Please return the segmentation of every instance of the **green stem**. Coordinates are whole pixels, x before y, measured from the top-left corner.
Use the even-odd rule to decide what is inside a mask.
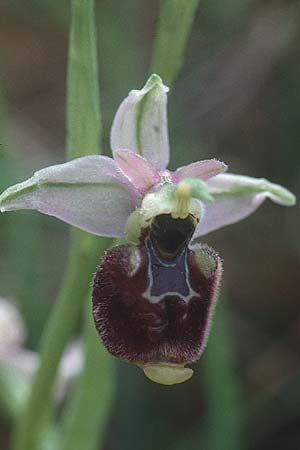
[[[171,85],[178,73],[183,63],[183,57],[189,35],[192,27],[193,21],[200,0],[162,0],[161,11],[159,21],[159,26],[154,45],[153,54],[150,73],[158,73],[167,85]]]
[[[45,420],[52,403],[52,392],[57,370],[62,354],[79,318],[83,303],[89,291],[91,277],[103,251],[107,244],[107,240],[100,239],[77,230],[73,230],[72,235],[69,262],[62,288],[44,332],[40,348],[40,367],[34,379],[28,404],[22,417],[15,437],[15,450],[35,450],[41,447],[41,443],[46,439]]]
[[[95,328],[91,313],[90,297],[87,305],[85,317],[85,343],[84,347],[85,351],[85,365],[82,373],[78,381],[75,394],[68,405],[66,413],[66,421],[63,433],[63,438],[60,447],[61,450],[97,450],[102,440],[112,404],[114,389],[114,377],[112,373],[112,368],[113,360],[107,353],[101,343]]]
[[[87,154],[92,152],[93,146],[98,145],[98,141],[94,139],[96,130],[101,131],[100,124],[99,98],[96,39],[96,33],[93,14],[94,8],[94,0],[87,0],[88,5],[84,8],[82,0],[72,0],[72,10],[73,24],[71,28],[70,39],[68,94],[69,129],[74,131],[69,139],[69,151],[70,157],[78,156],[77,149],[86,148]],[[111,366],[111,361],[101,345],[92,320],[90,300],[86,312],[85,341],[85,363],[73,395],[66,407],[65,420],[60,449],[96,450],[108,419],[112,402],[114,381],[110,374]],[[77,125],[81,124],[82,118],[81,112],[90,109],[94,112],[94,121],[86,122],[80,135],[76,134]],[[88,47],[80,44],[85,37],[89,43]],[[103,251],[107,246],[107,240],[103,240]],[[86,58],[88,52],[90,57]]]
[[[233,351],[234,347],[229,329],[229,322],[225,305],[224,306],[222,298],[217,308],[216,316],[213,324],[211,336],[208,343],[208,347],[203,358],[205,368],[208,402],[208,425],[206,430],[207,444],[205,448],[212,450],[219,449],[242,450],[244,446],[242,434],[243,422],[240,392]]]
[[[63,284],[49,321],[46,326],[42,339],[40,349],[40,366],[34,379],[28,403],[18,425],[14,441],[14,450],[37,450],[46,442],[49,420],[52,403],[52,392],[58,366],[63,352],[73,332],[79,318],[83,303],[86,298],[90,288],[91,273],[93,273],[103,251],[107,246],[108,240],[89,235],[78,230],[73,230],[70,246],[70,257]],[[67,141],[68,155],[70,159],[99,151],[101,132],[98,83],[96,37],[93,11],[94,5],[94,0],[72,0],[69,52],[67,112]]]

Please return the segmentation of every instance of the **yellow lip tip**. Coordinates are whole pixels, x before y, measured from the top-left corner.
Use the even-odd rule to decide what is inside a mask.
[[[143,369],[145,376],[155,383],[166,385],[172,385],[182,383],[186,381],[191,378],[193,374],[193,370],[182,365],[174,364],[147,364],[139,366]]]

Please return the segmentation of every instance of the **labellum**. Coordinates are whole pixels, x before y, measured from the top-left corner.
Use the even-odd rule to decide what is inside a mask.
[[[191,245],[191,239],[198,221],[191,213],[185,218],[175,218],[170,214],[159,214],[142,228],[137,245],[121,245],[108,250],[105,254],[95,276],[93,292],[93,310],[96,327],[107,350],[113,355],[125,361],[138,365],[151,380],[163,384],[173,384],[185,381],[192,376],[193,370],[184,366],[195,361],[200,357],[206,343],[222,270],[221,262],[217,254],[208,246],[197,244]]]

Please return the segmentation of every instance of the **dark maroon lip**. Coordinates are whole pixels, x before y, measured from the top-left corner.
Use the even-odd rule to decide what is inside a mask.
[[[184,364],[195,361],[200,357],[206,342],[211,317],[215,302],[220,271],[220,261],[216,253],[208,247],[199,245],[192,249],[188,244],[181,245],[180,251],[171,259],[167,259],[158,251],[149,231],[141,237],[140,244],[135,247],[124,245],[113,248],[106,252],[94,278],[93,297],[93,310],[96,327],[105,346],[110,353],[126,361],[138,364],[153,363],[163,363]],[[134,251],[139,258],[131,258]],[[210,270],[205,266],[207,260]],[[132,264],[137,264],[133,271]]]

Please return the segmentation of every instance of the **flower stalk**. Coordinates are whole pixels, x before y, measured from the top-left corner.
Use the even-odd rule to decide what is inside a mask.
[[[42,337],[40,347],[41,363],[34,379],[29,399],[16,430],[14,441],[14,450],[39,450],[47,438],[48,414],[52,407],[52,393],[57,371],[61,357],[78,321],[82,307],[90,288],[91,276],[102,253],[108,244],[107,240],[90,235],[78,230],[72,230],[70,242],[69,260],[61,289]],[[69,61],[67,87],[67,140],[68,158],[72,159],[85,154],[98,153],[101,139],[101,125],[99,103],[98,73],[97,66],[96,36],[93,11],[95,1],[91,0],[84,1],[72,0],[69,50]]]
[[[92,273],[99,258],[107,243],[102,241],[102,250],[100,246],[100,241],[96,242],[97,238],[79,230],[72,230],[71,235],[69,260],[62,287],[41,340],[40,349],[40,366],[35,376],[27,405],[19,421],[19,425],[16,431],[14,446],[15,450],[39,449],[46,436],[45,423],[49,411],[52,407],[52,400],[53,386],[61,357],[79,319],[83,303],[86,298]]]
[[[230,318],[227,311],[226,299],[223,295],[216,312],[214,324],[210,339],[210,344],[204,357],[204,374],[208,391],[208,421],[205,438],[207,447],[212,449],[227,448],[231,450],[241,450],[245,448],[245,443],[243,437],[243,425],[244,419],[241,405],[243,404],[237,372],[236,361],[235,363],[233,337],[230,331]]]

